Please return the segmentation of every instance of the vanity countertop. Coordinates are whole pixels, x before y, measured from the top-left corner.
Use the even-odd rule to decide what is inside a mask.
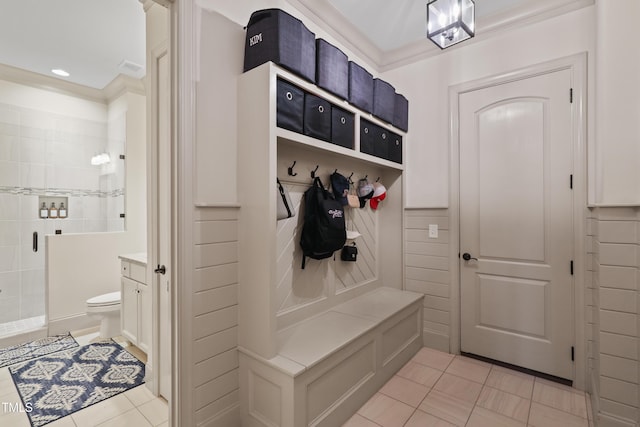
[[[119,255],[119,258],[123,260],[137,263],[145,265],[147,264],[147,253],[143,252],[139,253],[129,254],[122,255]]]

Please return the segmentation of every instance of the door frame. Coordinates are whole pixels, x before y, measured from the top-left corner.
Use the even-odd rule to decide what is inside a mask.
[[[573,312],[574,312],[573,329],[575,352],[573,383],[577,389],[584,390],[587,383],[587,359],[585,301],[586,249],[585,245],[586,235],[587,153],[586,149],[587,133],[586,99],[587,89],[587,53],[584,52],[496,75],[455,85],[449,87],[449,107],[450,180],[449,201],[449,220],[450,228],[449,265],[451,277],[450,352],[459,355],[461,347],[461,322],[460,269],[459,255],[460,251],[460,170],[459,99],[462,94],[502,84],[563,70],[569,70],[571,74],[571,85],[573,89],[573,107],[571,113],[572,144],[573,150],[573,186],[574,194],[573,207],[574,259]]]

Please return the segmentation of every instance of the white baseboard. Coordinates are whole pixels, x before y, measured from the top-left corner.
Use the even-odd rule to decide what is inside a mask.
[[[197,427],[241,427],[240,412],[240,408],[238,402],[222,411],[210,418],[198,424]]]
[[[48,325],[49,335],[54,335],[99,326],[99,321],[91,318],[84,313],[59,319],[50,319]]]
[[[423,345],[426,347],[441,351],[448,353],[450,352],[450,337],[446,335],[439,334],[429,330],[423,329]]]

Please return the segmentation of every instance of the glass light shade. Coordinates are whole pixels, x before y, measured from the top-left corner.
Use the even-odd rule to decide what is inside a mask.
[[[108,153],[103,153],[96,155],[91,158],[91,165],[97,166],[100,165],[106,164],[110,162],[110,157]]]
[[[427,4],[427,37],[442,49],[446,48],[462,41],[469,39],[475,35],[475,5],[473,0],[433,0]]]

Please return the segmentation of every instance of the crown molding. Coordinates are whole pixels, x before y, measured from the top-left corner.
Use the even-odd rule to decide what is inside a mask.
[[[56,78],[18,68],[3,64],[0,64],[0,79],[23,85],[45,90],[65,95],[82,98],[94,102],[105,103],[106,99],[102,91],[97,89],[81,85]]]
[[[383,61],[384,52],[374,44],[345,17],[326,0],[287,0],[293,7],[301,11],[305,17],[309,19],[339,41],[341,45],[350,50],[367,62],[371,71],[379,72],[380,65]]]
[[[126,75],[120,74],[106,86],[101,90],[51,77],[37,73],[4,64],[0,64],[0,80],[8,81],[19,84],[60,94],[84,99],[90,101],[103,104],[107,104],[126,92],[145,95],[144,79],[137,79]]]
[[[132,93],[145,96],[145,88],[143,80],[134,78],[123,74],[120,74],[106,85],[102,92],[107,102],[111,102],[125,93]]]
[[[343,45],[368,62],[375,72],[379,73],[387,71],[445,53],[426,38],[412,42],[400,48],[384,51],[377,47],[359,30],[326,0],[286,0],[294,7],[299,10],[317,25],[325,29]],[[538,0],[533,2],[529,2],[482,19],[478,19],[476,37],[446,49],[449,52],[490,37],[502,34],[511,29],[538,22],[595,4],[595,0]]]

